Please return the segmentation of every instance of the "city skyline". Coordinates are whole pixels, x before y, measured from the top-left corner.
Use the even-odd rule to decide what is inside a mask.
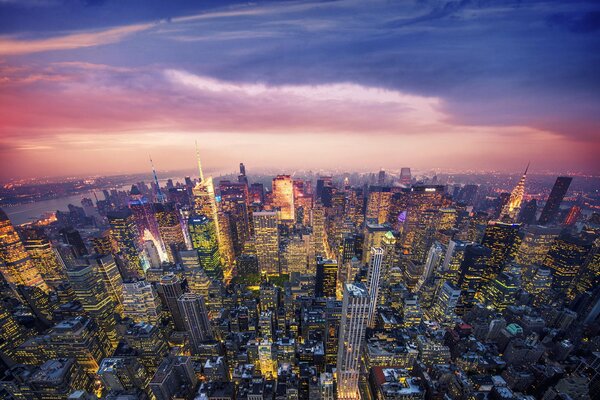
[[[353,2],[267,2],[255,4],[208,2],[200,6],[194,3],[87,2],[64,6],[58,1],[7,2],[0,4],[0,179],[95,174],[108,175],[148,171],[148,153],[159,171],[186,169],[193,164],[192,142],[197,139],[206,165],[219,171],[231,170],[241,159],[258,171],[278,166],[286,170],[307,169],[389,170],[406,166],[421,168],[500,170],[515,173],[529,160],[534,171],[567,171],[591,173],[598,171],[599,83],[596,72],[599,63],[598,8],[594,2],[455,2],[377,3],[367,6]]]

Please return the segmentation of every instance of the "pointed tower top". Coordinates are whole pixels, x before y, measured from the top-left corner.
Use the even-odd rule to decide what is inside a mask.
[[[204,181],[204,179],[201,161],[199,152],[198,147],[197,141],[195,142],[196,148],[196,152],[198,165],[199,171],[200,182]]]
[[[149,154],[149,158],[152,169],[154,179],[156,188],[156,197],[159,203],[164,203],[166,199],[165,198],[161,190],[160,186],[155,169],[151,156]]]
[[[525,171],[523,175],[526,175],[528,171],[530,165],[530,161],[529,160]]]

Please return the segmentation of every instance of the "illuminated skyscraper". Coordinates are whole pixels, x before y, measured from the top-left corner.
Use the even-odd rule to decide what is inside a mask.
[[[66,272],[59,258],[50,241],[42,231],[38,229],[28,229],[23,232],[23,244],[33,263],[40,273],[45,282],[52,287],[56,287],[66,280]]]
[[[191,293],[186,293],[181,295],[177,301],[183,321],[184,321],[185,329],[190,339],[193,354],[199,354],[202,342],[213,338],[212,328],[209,321],[205,303],[203,297],[199,295]]]
[[[177,262],[176,256],[177,252],[185,248],[185,239],[179,214],[172,203],[156,204],[156,217],[160,236],[165,247],[168,259],[171,262]]]
[[[314,244],[315,254],[325,257],[327,254],[327,236],[325,226],[326,221],[325,210],[322,204],[316,203],[312,210],[312,225],[313,233],[312,233]]]
[[[315,297],[336,297],[338,265],[336,260],[327,260],[317,256],[317,263],[315,285]]]
[[[558,214],[560,206],[569,187],[573,178],[571,177],[557,177],[556,181],[548,198],[538,221],[539,225],[546,225],[554,221]]]
[[[451,322],[455,316],[454,312],[460,298],[460,289],[448,281],[445,281],[438,291],[437,296],[432,307],[431,312],[434,319],[441,323]]]
[[[123,273],[125,278],[138,278],[143,276],[143,271],[140,256],[140,246],[138,233],[135,223],[135,219],[132,212],[127,209],[122,209],[124,210],[109,212],[107,216],[111,229],[111,235],[118,248],[119,254],[124,263],[124,269]]]
[[[485,272],[485,279],[490,280],[499,273],[503,266],[515,257],[521,243],[519,235],[519,231],[521,224],[504,223],[496,221],[490,221],[487,226],[481,244],[491,250],[491,254],[487,264],[491,267]]]
[[[514,304],[516,296],[519,290],[518,280],[512,274],[501,272],[491,282],[483,293],[482,297],[498,311],[503,311],[510,305]]]
[[[221,279],[223,275],[220,259],[218,241],[214,222],[205,216],[201,215],[192,215],[188,221],[188,227],[192,246],[198,253],[200,264],[210,278]]]
[[[266,274],[275,275],[279,274],[279,243],[278,220],[276,212],[254,212],[253,217],[256,253],[258,259],[259,269],[262,274]]]
[[[402,169],[401,167],[400,179],[400,183],[405,186],[410,186],[412,181],[411,170],[407,167],[403,167]]]
[[[383,249],[380,247],[372,247],[370,251],[370,259],[367,277],[367,284],[366,286],[368,290],[370,301],[369,299],[370,308],[369,306],[368,324],[373,327],[375,324],[375,313],[378,302],[378,298],[380,287],[380,283],[382,268],[382,264],[384,253]]]
[[[515,258],[516,262],[523,265],[541,264],[544,260],[554,240],[559,234],[562,229],[535,225],[532,225],[525,227],[523,237]]]
[[[565,293],[579,272],[587,257],[592,247],[592,244],[581,238],[565,233],[557,237],[551,247],[543,263],[545,267],[549,268],[552,273],[552,287],[559,292]]]
[[[153,325],[157,325],[159,321],[161,308],[160,301],[156,292],[150,283],[144,280],[128,282],[123,283],[123,290],[124,316],[131,319],[137,323],[147,322]]]
[[[152,240],[158,248],[162,249],[162,244],[160,241],[160,236],[156,219],[153,203],[149,201],[146,197],[142,195],[137,186],[133,185],[130,194],[130,199],[128,204],[133,216],[138,233],[138,242],[141,243],[146,240]]]
[[[104,282],[103,277],[96,263],[87,259],[78,259],[76,265],[68,267],[67,272],[68,277],[76,297],[81,303],[84,309],[97,323],[99,327],[108,337],[113,348],[117,345],[118,341],[116,332],[115,305],[112,296],[108,295],[109,289]]]
[[[523,199],[525,188],[525,184],[526,176],[529,165],[528,165],[524,173],[519,181],[511,193],[507,203],[503,207],[500,216],[500,220],[506,220],[510,222],[514,221],[518,215],[521,208],[521,204]]]
[[[112,255],[93,255],[87,257],[81,261],[93,265],[97,270],[105,285],[108,294],[114,302],[116,312],[121,314],[123,307],[123,280],[115,261]]]
[[[221,197],[220,207],[222,211],[228,219],[234,251],[236,255],[241,254],[243,246],[250,236],[249,205],[248,188],[247,184],[227,181],[221,181],[219,184],[219,190]]]
[[[9,283],[15,286],[18,285],[35,286],[46,292],[50,291],[39,271],[34,264],[28,254],[19,236],[8,217],[2,209],[0,209],[0,262],[1,272]]]
[[[346,283],[344,287],[341,322],[340,322],[338,354],[336,367],[337,381],[337,397],[339,400],[352,399],[360,399],[359,389],[360,361],[360,354],[363,344],[368,321],[370,305],[370,299],[368,289],[361,283]]]
[[[290,175],[278,175],[272,180],[273,206],[279,209],[280,217],[282,221],[295,221],[294,195],[293,182]]]
[[[185,324],[178,305],[178,300],[183,293],[182,283],[176,275],[172,274],[169,274],[162,277],[158,288],[171,315],[175,329],[179,331],[185,331]]]
[[[379,186],[377,187],[373,186],[369,188],[369,192],[366,211],[366,220],[371,223],[382,224],[387,222],[391,199],[392,195],[390,187],[383,187]]]

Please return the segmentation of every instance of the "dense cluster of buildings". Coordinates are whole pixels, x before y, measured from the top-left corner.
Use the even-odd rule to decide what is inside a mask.
[[[237,180],[214,181],[204,175],[198,156],[199,179],[160,185],[155,173],[152,184],[137,183],[128,190],[104,190],[104,200],[85,199],[50,223],[14,226],[0,210],[0,399],[136,399],[269,400],[292,399],[352,400],[457,399],[600,399],[600,216],[590,210],[560,208],[573,178],[559,177],[540,211],[527,196],[527,170],[510,193],[480,195],[475,184],[444,185],[431,178],[418,182],[405,167],[399,175],[329,176],[312,181],[285,175],[276,176],[269,191],[260,182],[250,182],[243,163]]]

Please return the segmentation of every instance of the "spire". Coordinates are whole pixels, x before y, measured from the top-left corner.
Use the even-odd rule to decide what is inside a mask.
[[[151,157],[149,154],[149,158],[152,169],[154,179],[156,188],[156,198],[160,203],[164,203],[166,199],[165,198],[161,190],[153,162]]]
[[[195,142],[196,148],[196,152],[198,164],[199,172],[200,182],[204,181],[204,177],[203,174],[201,161],[197,143],[197,141]]]
[[[530,160],[527,165],[526,169],[523,175],[523,176],[527,176],[526,175],[528,171],[528,169],[530,165]]]

